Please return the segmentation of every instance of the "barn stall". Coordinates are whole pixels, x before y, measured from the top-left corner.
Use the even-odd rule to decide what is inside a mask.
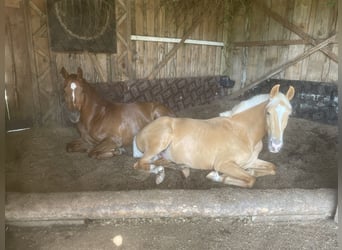
[[[46,220],[148,216],[175,216],[181,214],[188,216],[209,216],[204,211],[211,211],[210,216],[279,216],[291,215],[295,218],[329,217],[334,214],[336,206],[337,172],[337,48],[337,1],[268,0],[248,1],[215,0],[185,1],[161,0],[129,1],[32,0],[28,1],[6,0],[5,92],[7,137],[6,182],[7,197],[6,220],[15,221]],[[212,182],[205,177],[209,172],[193,170],[186,180],[177,169],[167,169],[165,181],[159,185],[155,185],[155,176],[133,169],[134,158],[130,147],[124,155],[104,160],[92,159],[81,153],[70,154],[65,151],[65,144],[78,135],[75,127],[68,121],[63,96],[63,79],[59,72],[62,67],[73,73],[81,66],[85,78],[106,98],[114,102],[159,101],[171,108],[179,116],[197,118],[211,118],[254,95],[268,92],[275,83],[280,83],[283,92],[291,85],[296,89],[292,115],[285,133],[284,149],[279,154],[271,154],[265,148],[259,157],[277,164],[277,175],[258,178],[253,189],[247,190]],[[211,208],[199,198],[204,194],[211,198],[217,207]],[[236,203],[244,208],[237,213],[234,209]],[[169,202],[170,198],[177,209],[166,206]],[[245,200],[251,201],[246,208]],[[233,207],[224,207],[233,202]],[[179,192],[185,198],[179,199]],[[133,202],[136,210],[130,208]]]

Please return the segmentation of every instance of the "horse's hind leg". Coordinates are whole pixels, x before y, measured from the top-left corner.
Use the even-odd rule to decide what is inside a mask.
[[[134,169],[141,169],[149,171],[151,173],[156,174],[156,183],[157,185],[163,182],[163,181],[165,177],[165,170],[163,166],[159,165],[160,164],[167,161],[164,161],[164,159],[159,159],[157,155],[154,155],[150,156],[145,154],[145,155],[134,164]]]
[[[153,162],[153,164],[159,164],[156,160],[162,160],[160,154],[168,148],[172,141],[172,137],[171,130],[166,128],[166,130],[159,134],[154,130],[149,131],[147,126],[145,129],[135,137],[134,142],[134,146],[143,154],[141,158],[132,166],[136,169],[150,170],[150,166]],[[169,162],[168,161],[163,159],[163,161]]]
[[[163,181],[165,177],[165,173],[163,165],[167,165],[171,162],[160,157],[160,153],[167,149],[171,142],[170,137],[171,139],[170,133],[168,136],[164,136],[162,140],[159,137],[155,136],[146,140],[146,137],[142,142],[142,138],[140,138],[140,149],[143,153],[143,156],[132,166],[136,169],[141,169],[146,170],[157,175],[156,179],[156,183],[159,184]],[[139,139],[137,142],[139,146]]]
[[[251,187],[254,185],[256,178],[248,173],[238,165],[232,162],[223,162],[215,166],[215,171],[210,172],[206,177],[214,181],[221,182],[227,184],[243,187]],[[219,175],[218,172],[224,173],[222,174],[224,175]]]

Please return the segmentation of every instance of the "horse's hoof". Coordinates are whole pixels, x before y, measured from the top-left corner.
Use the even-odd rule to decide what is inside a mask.
[[[181,170],[184,178],[188,178],[190,174],[190,169],[188,168],[184,168]]]
[[[139,167],[139,163],[137,161],[135,164],[134,162],[133,169],[138,169]]]
[[[113,151],[113,155],[121,155],[127,151],[123,148],[115,148]]]
[[[214,181],[218,182],[222,181],[222,178],[217,171],[212,171],[205,177],[207,178]]]
[[[165,177],[165,172],[164,171],[159,173],[158,173],[156,177],[156,184],[158,185],[164,181]]]

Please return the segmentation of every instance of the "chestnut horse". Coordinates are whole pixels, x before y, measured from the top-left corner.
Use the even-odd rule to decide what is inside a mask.
[[[61,73],[64,79],[64,95],[70,121],[75,123],[80,134],[80,138],[72,141],[66,145],[67,152],[88,152],[89,157],[98,158],[106,158],[121,154],[124,151],[123,146],[130,145],[136,133],[150,122],[161,116],[175,116],[171,110],[161,104],[153,102],[129,103],[113,103],[103,99],[89,83],[84,79],[82,70],[78,67],[77,74],[69,74],[63,66]]]
[[[262,148],[262,138],[268,134],[268,151],[275,153],[279,152],[283,144],[283,132],[286,127],[292,107],[289,101],[293,98],[295,91],[292,85],[285,95],[279,92],[280,85],[274,85],[269,94],[259,95],[239,104],[228,113],[222,113],[220,117],[204,120],[185,118],[162,117],[152,122],[140,131],[135,137],[133,143],[133,151],[134,157],[141,158],[134,164],[134,168],[147,170],[153,173],[157,174],[156,183],[161,183],[165,176],[164,167],[171,163],[180,164],[186,178],[189,174],[189,168],[212,170],[207,176],[211,180],[241,187],[253,187],[257,176],[275,175],[275,164],[257,158]]]

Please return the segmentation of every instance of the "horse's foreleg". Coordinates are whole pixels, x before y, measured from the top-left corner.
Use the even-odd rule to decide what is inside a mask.
[[[252,166],[246,168],[246,171],[252,175],[256,177],[258,177],[268,175],[275,175],[276,171],[275,170],[276,168],[274,164],[270,162],[265,161],[258,159],[250,165]]]
[[[254,185],[256,178],[248,173],[238,165],[233,162],[224,162],[217,164],[214,169],[216,170],[211,172],[206,177],[214,181],[221,182],[227,184],[243,187],[251,187]],[[224,175],[219,175],[218,172],[224,173],[222,174]]]
[[[84,141],[82,138],[78,138],[66,144],[66,151],[69,152],[87,152],[89,150],[90,146],[90,145],[85,142]]]
[[[125,149],[121,147],[121,144],[116,142],[111,138],[107,138],[97,145],[88,153],[89,157],[100,159],[109,158],[118,155],[120,155],[125,152]]]

